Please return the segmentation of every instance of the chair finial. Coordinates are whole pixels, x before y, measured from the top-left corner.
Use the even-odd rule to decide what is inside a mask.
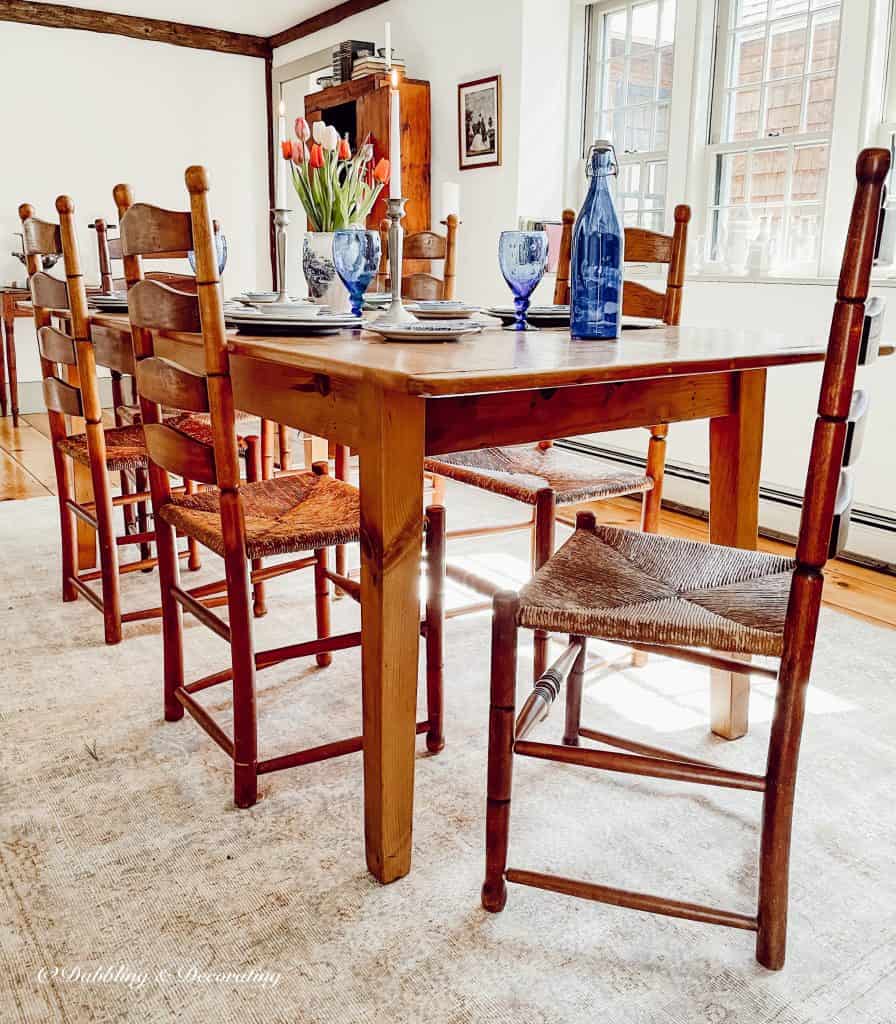
[[[133,191],[130,185],[121,183],[113,187],[113,198],[119,213],[119,218],[134,204]]]
[[[185,180],[188,191],[192,194],[206,192],[209,190],[209,184],[208,173],[205,167],[198,165],[193,165],[188,167],[185,173]]]
[[[890,154],[887,149],[879,148],[867,148],[860,153],[857,159],[856,174],[858,180],[861,184],[882,182],[888,173],[890,165]]]
[[[24,222],[34,216],[34,209],[32,205],[27,203],[24,203],[19,206],[18,211],[21,222]]]
[[[55,208],[60,215],[65,214],[74,214],[74,203],[70,196],[65,195],[61,195],[57,197],[55,204]]]

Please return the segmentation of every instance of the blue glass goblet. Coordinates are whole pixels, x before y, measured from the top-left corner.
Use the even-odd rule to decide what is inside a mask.
[[[228,246],[226,237],[220,232],[216,230],[214,237],[219,276],[223,272],[227,263],[228,253]],[[192,250],[187,253],[187,257],[194,274],[196,273],[196,265],[195,254]]]
[[[361,316],[365,292],[376,273],[379,267],[381,255],[381,240],[378,232],[360,229],[346,229],[335,232],[333,242],[333,260],[337,273],[349,292],[352,314],[357,317]]]
[[[535,330],[526,320],[531,295],[541,280],[545,271],[548,253],[548,235],[542,231],[503,231],[499,241],[499,263],[504,278],[513,293],[516,310],[516,322],[505,329],[518,331]]]

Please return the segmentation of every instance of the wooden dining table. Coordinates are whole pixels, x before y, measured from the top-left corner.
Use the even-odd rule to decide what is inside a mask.
[[[237,407],[352,448],[360,456],[361,574],[365,838],[368,870],[384,884],[403,877],[411,868],[419,630],[419,584],[423,519],[423,456],[658,424],[708,420],[710,448],[710,537],[714,543],[752,549],[757,546],[759,489],[767,372],[772,369],[823,360],[826,338],[801,339],[767,330],[658,326],[624,332],[617,341],[573,341],[564,330],[517,334],[493,328],[458,343],[388,343],[367,332],[314,337],[230,335],[231,370]],[[712,731],[732,739],[746,731],[747,676],[713,670],[711,701]],[[157,338],[156,352],[203,371],[202,350],[196,336],[174,334]],[[96,315],[95,322],[127,330],[126,316]],[[482,666],[484,716],[487,705],[486,666]]]

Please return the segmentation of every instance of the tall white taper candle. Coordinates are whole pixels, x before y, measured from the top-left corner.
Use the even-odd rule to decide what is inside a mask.
[[[387,69],[391,69],[392,65],[391,25],[390,21],[385,23],[385,57]]]
[[[282,143],[287,140],[285,107],[285,103],[281,100],[279,106],[279,118],[278,141],[275,153],[275,165],[278,169],[276,179],[275,202],[276,208],[285,209],[287,198],[287,163],[282,152]]]
[[[398,71],[393,68],[391,76],[390,105],[390,161],[391,167],[390,190],[389,195],[393,198],[398,198],[402,196],[401,155],[401,134],[400,97],[398,85]]]

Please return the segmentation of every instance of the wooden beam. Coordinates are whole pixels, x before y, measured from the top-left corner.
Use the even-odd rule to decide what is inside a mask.
[[[0,0],[0,20],[48,27],[89,31],[117,35],[180,46],[248,56],[265,59],[271,55],[271,43],[264,37],[168,21],[133,16],[29,0]]]
[[[387,0],[343,0],[345,1],[301,22],[270,37],[267,41],[272,49],[308,36],[316,32],[334,25],[348,18],[378,6]]]

